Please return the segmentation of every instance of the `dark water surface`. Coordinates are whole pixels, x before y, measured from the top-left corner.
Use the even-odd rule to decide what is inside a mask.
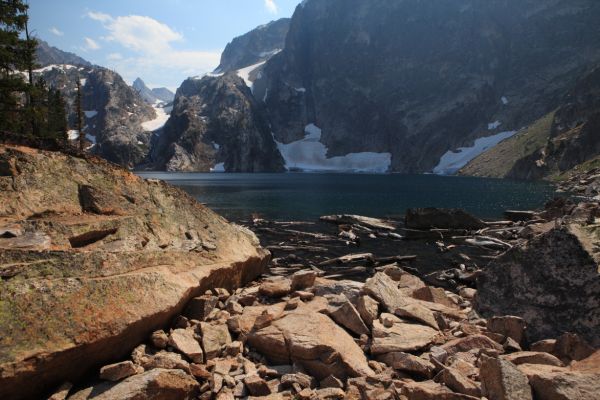
[[[277,220],[313,220],[322,215],[348,213],[379,217],[400,217],[409,207],[449,207],[462,208],[482,218],[501,218],[505,209],[531,209],[540,207],[555,194],[552,186],[541,182],[523,182],[493,179],[428,175],[321,174],[288,173],[284,174],[228,174],[140,172],[141,177],[164,180],[185,190],[198,200],[231,220],[247,219],[254,212],[265,218]]]

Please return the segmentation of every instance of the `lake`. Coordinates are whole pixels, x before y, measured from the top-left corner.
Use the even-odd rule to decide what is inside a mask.
[[[313,220],[322,215],[348,213],[379,217],[401,217],[408,207],[437,207],[462,208],[482,218],[501,218],[505,209],[531,209],[540,207],[554,196],[554,188],[546,183],[463,177],[428,175],[372,174],[303,173],[263,174],[186,173],[138,172],[141,177],[163,180],[180,187],[198,200],[232,221],[246,219],[255,213],[264,218],[276,220]]]

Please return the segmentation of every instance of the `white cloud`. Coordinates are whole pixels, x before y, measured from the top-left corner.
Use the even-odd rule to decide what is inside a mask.
[[[268,12],[275,14],[278,12],[278,8],[274,0],[264,0],[264,4]]]
[[[132,80],[139,76],[146,76],[150,78],[157,76],[166,79],[179,79],[178,83],[187,76],[200,75],[212,70],[219,64],[221,51],[202,51],[174,48],[175,44],[183,42],[183,35],[167,25],[147,16],[132,15],[115,17],[99,12],[88,12],[88,17],[101,23],[108,32],[102,39],[119,45],[130,51],[124,57],[119,53],[111,53],[107,58],[111,63],[110,67],[119,71],[126,80]],[[169,81],[164,84],[174,84]]]
[[[48,30],[53,34],[57,36],[62,36],[65,34],[57,28],[55,27],[53,27]]]
[[[87,15],[90,18],[97,21],[103,22],[107,22],[113,19],[112,18],[110,15],[104,13],[98,12],[88,12]]]
[[[86,37],[84,38],[85,44],[85,49],[88,50],[96,50],[100,49],[100,45],[94,40],[88,37]]]
[[[143,16],[132,15],[130,16],[123,16],[112,19],[104,24],[109,33],[106,39],[110,41],[114,41],[125,47],[138,52],[160,54],[170,48],[170,42],[179,41],[183,39],[181,34],[172,30],[170,27],[152,18]]]
[[[115,61],[122,60],[123,58],[123,56],[119,53],[110,53],[107,57],[108,60]]]

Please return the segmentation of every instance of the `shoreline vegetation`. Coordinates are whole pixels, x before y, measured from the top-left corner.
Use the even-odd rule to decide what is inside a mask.
[[[593,399],[600,387],[599,278],[597,257],[598,175],[594,170],[562,184],[561,190],[588,198],[576,204],[566,198],[554,200],[538,211],[507,211],[503,221],[483,221],[459,209],[409,209],[402,221],[351,215],[328,215],[314,221],[269,221],[257,217],[234,226],[176,188],[156,180],[146,180],[95,157],[78,157],[20,146],[0,145],[1,220],[0,227],[1,318],[0,389],[3,398],[101,399],[166,398],[189,399],[478,399]]]

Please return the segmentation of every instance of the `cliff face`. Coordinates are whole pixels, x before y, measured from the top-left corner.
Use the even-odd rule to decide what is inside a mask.
[[[51,86],[60,90],[67,102],[69,125],[74,128],[76,124],[76,115],[75,100],[77,95],[76,90],[76,82],[80,81],[82,89],[82,99],[84,115],[84,129],[86,136],[93,146],[90,150],[95,154],[120,165],[131,168],[142,161],[148,152],[151,133],[142,128],[142,123],[155,118],[156,114],[152,107],[145,103],[138,93],[125,83],[121,76],[115,72],[101,67],[81,67],[65,64],[47,66],[38,70],[36,74],[42,77]]]
[[[250,231],[229,223],[180,190],[160,182],[148,182],[95,156],[85,159],[23,147],[0,146],[0,310],[0,397],[4,399],[42,398],[45,393],[66,381],[77,380],[94,368],[126,356],[153,331],[167,325],[183,308],[190,299],[214,287],[236,288],[264,272],[269,256]]]
[[[399,2],[391,0],[342,0],[320,1],[309,0],[298,6],[292,20],[284,50],[268,61],[255,87],[255,97],[265,100],[276,139],[285,144],[302,139],[307,125],[313,123],[323,130],[320,140],[327,148],[329,157],[359,152],[392,153],[391,169],[400,172],[430,172],[445,152],[472,143],[476,138],[518,128],[539,118],[554,109],[585,67],[600,60],[600,33],[595,27],[600,15],[600,4],[594,1],[494,1],[482,2],[471,0],[425,2],[413,0]]]
[[[234,71],[266,60],[278,51],[284,48],[285,38],[289,29],[290,22],[290,18],[283,18],[259,27],[241,36],[234,38],[226,47],[222,54],[220,64],[216,71],[223,72]]]
[[[198,171],[259,172],[283,170],[283,162],[273,139],[264,110],[241,78],[234,73],[228,73],[223,76],[215,77],[207,76],[201,79],[190,78],[184,82],[177,92],[170,118],[153,146],[151,157],[155,169],[171,171]]]

